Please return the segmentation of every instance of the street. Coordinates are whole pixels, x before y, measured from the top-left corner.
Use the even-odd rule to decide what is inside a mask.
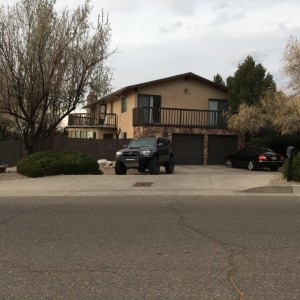
[[[292,195],[281,196],[238,195],[240,196],[156,196],[30,197],[0,197],[0,287],[0,299],[209,299],[300,299],[300,198]]]

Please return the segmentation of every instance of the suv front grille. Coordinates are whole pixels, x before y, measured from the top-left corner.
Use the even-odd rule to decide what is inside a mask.
[[[140,157],[140,153],[137,151],[130,151],[126,152],[123,152],[123,158],[131,158],[131,159]]]

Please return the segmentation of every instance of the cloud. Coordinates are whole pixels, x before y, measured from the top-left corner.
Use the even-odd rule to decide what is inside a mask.
[[[175,22],[170,25],[166,27],[159,27],[159,31],[164,34],[167,34],[176,32],[181,28],[183,27],[183,23],[181,22]]]
[[[208,26],[217,26],[226,24],[232,21],[233,21],[237,20],[242,19],[246,16],[245,13],[241,12],[233,14],[231,13],[225,12],[221,12],[223,13],[218,14],[215,18]]]
[[[230,60],[230,64],[233,66],[236,66],[241,63],[245,60],[247,56],[252,56],[254,59],[256,63],[261,63],[268,58],[269,54],[266,52],[261,51],[254,48],[247,48],[249,49],[245,49],[241,50],[234,55]]]
[[[193,16],[195,14],[196,10],[196,9],[199,5],[199,1],[195,0],[184,0],[186,1],[178,0],[157,0],[153,1],[153,0],[151,1],[156,2],[160,4],[166,10],[171,11],[177,15]]]

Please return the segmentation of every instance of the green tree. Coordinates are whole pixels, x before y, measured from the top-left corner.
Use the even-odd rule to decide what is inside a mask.
[[[222,76],[218,73],[214,76],[213,81],[214,83],[225,86],[225,82],[223,80]]]
[[[99,16],[96,22],[91,21],[91,9],[89,0],[72,12],[66,8],[61,11],[55,11],[55,0],[21,0],[14,5],[0,8],[0,109],[11,116],[23,138],[25,149],[27,153],[33,152],[36,141],[41,136],[50,136],[60,122],[80,105],[84,104],[87,94],[93,89],[98,93],[105,93],[110,83],[110,70],[106,66],[107,59],[114,51],[110,51],[111,29],[108,20],[103,14]],[[102,81],[93,84],[93,79]]]
[[[266,70],[261,63],[256,64],[252,56],[248,56],[242,64],[239,64],[238,68],[234,75],[227,78],[227,86],[229,97],[229,105],[233,112],[237,112],[239,107],[243,103],[249,105],[253,105],[257,104],[267,91],[276,91],[276,85],[271,74],[266,72]]]

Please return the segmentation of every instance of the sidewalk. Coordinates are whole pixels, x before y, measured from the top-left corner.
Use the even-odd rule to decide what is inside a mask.
[[[270,183],[277,173],[266,171],[260,171],[252,172],[243,169],[227,168],[223,166],[176,166],[175,173],[170,175],[165,174],[162,168],[160,175],[129,175],[124,176],[110,175],[63,175],[38,178],[23,178],[12,180],[0,181],[0,196],[76,196],[143,195],[169,195],[235,195],[239,194],[246,195],[252,195],[253,193],[274,194],[300,195],[300,185],[292,184],[271,185]]]

